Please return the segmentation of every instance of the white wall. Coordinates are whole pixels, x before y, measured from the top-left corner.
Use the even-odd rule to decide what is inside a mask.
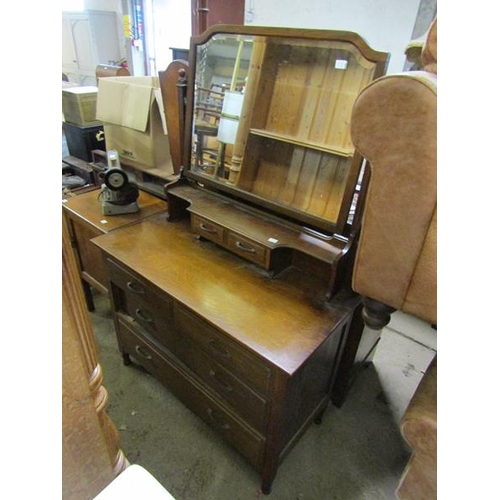
[[[114,11],[121,14],[122,10],[121,5],[121,0],[84,0],[84,4],[85,10]]]
[[[388,73],[398,72],[403,70],[405,60],[404,51],[407,44],[411,39],[420,0],[289,0],[283,1],[261,0],[246,0],[245,25],[294,27],[341,30],[357,32],[375,50],[390,52],[391,56]]]
[[[404,51],[407,44],[411,39],[420,0],[246,0],[245,24],[250,25],[347,30],[359,33],[373,49],[390,52],[391,56],[388,73],[403,71],[405,59]],[[191,2],[187,0],[149,0],[152,12],[148,20],[152,22],[154,34],[155,48],[154,53],[150,54],[155,60],[153,66],[158,70],[165,69],[172,59],[170,47],[188,48],[191,30]],[[118,12],[120,22],[122,14],[121,0],[84,0],[85,8],[89,10],[110,10]]]
[[[153,25],[155,44],[155,63],[157,71],[165,69],[172,60],[172,52],[169,47],[184,48],[189,49],[191,30],[191,2],[188,0],[152,0],[152,7],[153,11],[150,19]]]

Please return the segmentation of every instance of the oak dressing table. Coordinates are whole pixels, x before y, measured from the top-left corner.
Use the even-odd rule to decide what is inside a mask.
[[[187,406],[235,447],[261,473],[263,493],[269,493],[281,461],[313,421],[319,421],[327,406],[352,323],[359,326],[359,299],[349,288],[353,249],[356,243],[364,161],[350,142],[349,123],[352,104],[362,87],[384,73],[389,54],[372,50],[358,34],[348,32],[217,25],[191,41],[187,94],[183,164],[178,177],[164,187],[169,210],[91,240],[103,253],[109,278],[109,287],[118,344],[125,363],[138,362],[159,380]]]

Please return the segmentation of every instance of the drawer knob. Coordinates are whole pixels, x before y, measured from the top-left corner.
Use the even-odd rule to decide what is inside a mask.
[[[208,339],[207,343],[214,352],[220,356],[224,358],[229,358],[231,357],[231,353],[227,350],[223,348],[218,344],[216,340],[212,339]]]
[[[239,249],[245,252],[251,253],[255,253],[256,252],[255,248],[248,246],[239,241],[236,241],[235,246]]]
[[[216,412],[214,412],[211,408],[207,408],[207,412],[211,420],[215,423],[217,427],[227,430],[231,428],[230,427],[227,423],[220,420],[220,418]]]
[[[218,377],[216,372],[214,370],[210,370],[209,374],[212,379],[226,392],[231,392],[234,390],[233,387],[226,383]]]
[[[142,312],[141,309],[137,308],[135,311],[135,314],[138,319],[144,322],[149,323],[153,323],[153,319]]]
[[[136,284],[136,283],[128,281],[126,285],[128,290],[132,291],[134,293],[140,294],[144,294],[144,289]]]
[[[140,355],[141,357],[145,359],[150,360],[152,359],[152,356],[144,352],[139,345],[136,345],[135,348],[136,353]]]
[[[216,229],[203,223],[200,223],[199,226],[200,229],[205,232],[211,233],[215,233],[217,232]]]

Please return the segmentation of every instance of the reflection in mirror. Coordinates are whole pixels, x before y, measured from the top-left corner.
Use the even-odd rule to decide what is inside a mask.
[[[205,43],[196,46],[196,54],[190,172],[198,180],[205,180],[250,201],[255,200],[299,220],[310,222],[317,228],[334,230],[345,204],[346,186],[350,181],[353,187],[361,161],[354,153],[349,131],[351,110],[358,93],[375,77],[377,62],[366,59],[355,45],[346,41],[216,33]]]
[[[248,72],[248,68],[253,44],[252,38],[234,35],[215,35],[206,43],[198,47],[197,52],[196,78],[195,82],[194,129],[195,140],[193,142],[195,151],[193,160],[196,170],[200,171],[214,177],[228,178],[227,171],[229,167],[239,122]]]

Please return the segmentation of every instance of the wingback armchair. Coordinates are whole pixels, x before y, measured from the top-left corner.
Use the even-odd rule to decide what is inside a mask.
[[[361,92],[354,105],[351,123],[351,134],[354,145],[367,160],[370,170],[370,182],[367,191],[359,241],[355,259],[352,282],[353,289],[363,297],[363,318],[367,326],[379,330],[390,322],[390,313],[400,310],[432,324],[437,325],[437,175],[437,21],[433,20],[422,51],[422,70],[389,75],[374,81]],[[429,367],[409,404],[401,424],[402,434],[412,449],[413,454],[402,478],[397,492],[399,499],[424,500],[436,499],[437,435],[437,358]]]
[[[356,147],[369,162],[371,173],[352,281],[354,290],[365,297],[365,319],[368,325],[378,329],[389,323],[391,311],[399,310],[409,313],[433,324],[437,324],[436,269],[437,200],[436,166],[437,158],[437,75],[426,71],[415,71],[385,76],[377,80],[363,90],[354,105],[351,127],[352,138]]]

